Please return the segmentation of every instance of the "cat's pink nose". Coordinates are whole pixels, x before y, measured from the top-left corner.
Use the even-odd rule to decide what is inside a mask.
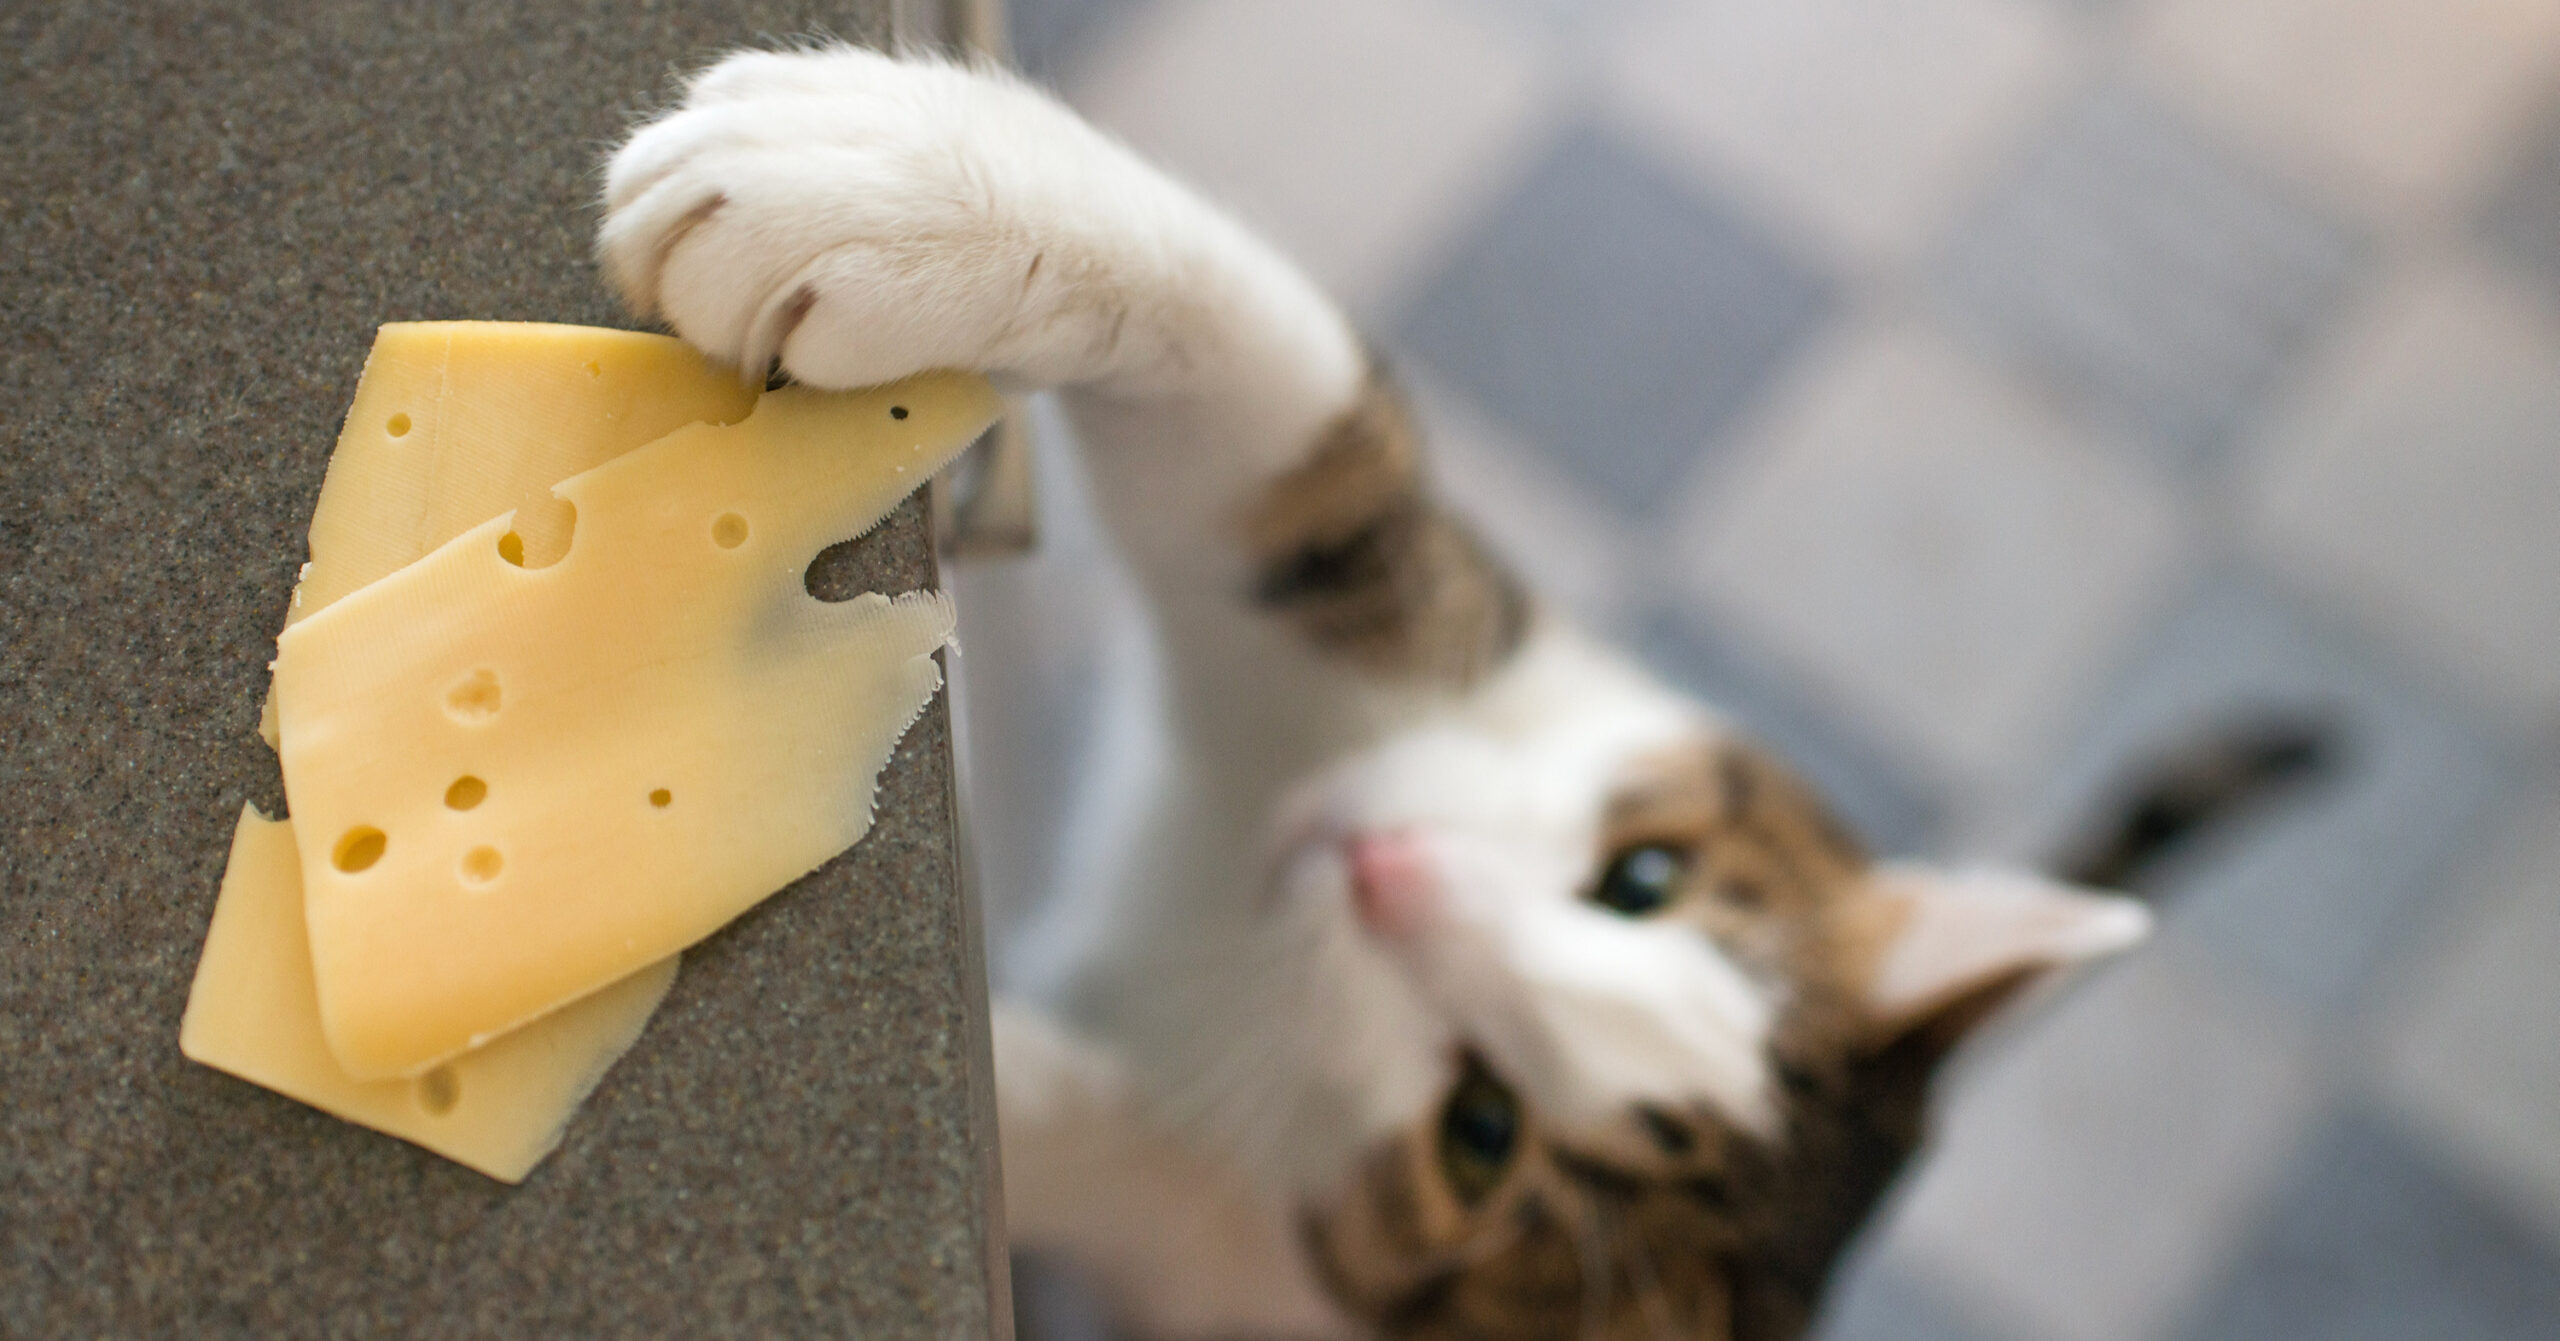
[[[1436,915],[1440,898],[1437,878],[1418,838],[1409,830],[1357,835],[1344,843],[1354,909],[1365,928],[1389,939],[1405,939],[1417,933]]]

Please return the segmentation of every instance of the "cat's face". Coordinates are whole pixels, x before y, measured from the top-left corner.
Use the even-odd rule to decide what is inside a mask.
[[[1939,1056],[1985,1004],[2034,973],[2138,940],[2139,910],[2018,879],[1963,880],[1872,862],[1805,785],[1769,756],[1633,673],[1588,660],[1524,671],[1454,719],[1395,738],[1313,785],[1286,826],[1278,891],[1289,917],[1320,929],[1337,1018],[1346,1019],[1340,1065],[1376,1065],[1369,1092],[1386,1097],[1343,1172],[1305,1196],[1307,1248],[1335,1299],[1387,1335],[1785,1337],[1802,1329],[1831,1261],[1915,1143],[1927,1079]],[[1560,705],[1540,676],[1569,677],[1574,696]]]

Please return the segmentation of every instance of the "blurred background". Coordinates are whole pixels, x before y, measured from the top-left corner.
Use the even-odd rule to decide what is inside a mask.
[[[2225,1338],[2546,1338],[2560,1334],[2560,2],[2514,0],[1014,0],[1014,41],[1033,76],[1254,223],[1331,285],[1388,351],[1435,430],[1438,474],[1543,589],[1790,753],[1885,851],[2039,860],[2101,808],[2120,774],[2199,721],[2309,712],[2335,728],[2327,774],[2226,838],[2181,851],[2159,881],[2162,938],[1973,1050],[1944,1094],[1944,1139],[1864,1245],[1825,1328],[1834,1341],[2204,1341]],[[1072,826],[1064,809],[1127,602],[1072,510],[1073,481],[1046,467],[1039,555],[959,571],[975,829],[1000,981],[1038,951],[1029,909]]]

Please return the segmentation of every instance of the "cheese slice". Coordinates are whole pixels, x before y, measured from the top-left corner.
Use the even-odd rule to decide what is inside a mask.
[[[636,1039],[675,978],[676,960],[667,958],[574,1005],[414,1079],[359,1082],[348,1079],[331,1056],[322,1034],[305,931],[300,866],[292,826],[243,809],[182,1025],[179,1042],[184,1055],[338,1116],[407,1140],[508,1183],[517,1182],[559,1142],[571,1113]]]
[[[307,562],[287,613],[288,625],[422,557],[471,527],[511,511],[526,565],[543,567],[565,552],[574,520],[549,491],[553,485],[694,422],[735,423],[748,415],[760,391],[707,364],[697,350],[669,336],[543,323],[437,322],[385,324],[376,335],[314,509]],[[278,742],[272,694],[261,714],[260,732],[272,748]]]
[[[321,1016],[332,1054],[357,1079],[414,1075],[687,946],[859,839],[868,828],[877,771],[941,682],[932,654],[950,637],[952,610],[938,593],[824,604],[805,592],[805,566],[822,546],[867,529],[975,437],[999,410],[993,390],[975,377],[933,375],[857,393],[775,390],[736,426],[694,425],[559,485],[578,519],[565,555],[545,569],[520,565],[507,550],[512,516],[488,520],[419,561],[310,613],[279,638],[276,678],[286,790],[300,832],[308,924]]]
[[[529,564],[548,563],[565,551],[573,520],[550,486],[694,422],[731,423],[747,417],[760,390],[709,364],[690,346],[669,336],[544,323],[436,322],[386,324],[377,332],[316,503],[309,535],[310,555],[288,611],[288,625],[421,558],[471,527],[513,510],[522,552]],[[263,1056],[260,1038],[228,1036],[226,1029],[264,1030],[267,1018],[254,1012],[215,1012],[190,1025],[190,1056]],[[674,956],[633,975],[656,991],[617,988],[599,996],[633,1013],[596,1022],[635,1037],[677,969]],[[538,1111],[508,1115],[509,1130],[537,1130],[566,1120],[536,1105]],[[491,1124],[514,1098],[478,1098],[474,1121]],[[271,749],[279,742],[272,692],[259,726]],[[234,876],[280,869],[233,852]],[[268,829],[243,824],[234,841],[276,843]],[[286,872],[297,906],[292,937],[301,946],[300,873]]]
[[[310,560],[287,620],[298,620],[427,554],[466,530],[514,509],[526,566],[545,567],[567,551],[573,520],[551,494],[553,485],[695,422],[730,425],[748,416],[761,390],[707,364],[698,351],[669,336],[541,323],[439,322],[388,324],[379,329],[333,455],[310,528]]]

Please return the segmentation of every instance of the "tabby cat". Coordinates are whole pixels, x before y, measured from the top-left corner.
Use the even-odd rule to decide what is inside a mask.
[[[1161,681],[1162,748],[1147,769],[1108,781],[1128,803],[1113,865],[1064,893],[1090,913],[1055,994],[997,1007],[997,1076],[1010,1232],[1089,1273],[1135,1332],[1151,1336],[1789,1338],[1805,1329],[1838,1251],[1914,1147],[1931,1071],[1971,1026],[2023,986],[2141,940],[2145,910],[2028,875],[1876,862],[1785,766],[1534,598],[1429,490],[1414,422],[1344,314],[1272,248],[1038,91],[988,69],[832,47],[735,55],[708,70],[610,158],[600,255],[631,304],[730,365],[836,388],[954,367],[1061,394],[1102,519],[1146,598]]]

